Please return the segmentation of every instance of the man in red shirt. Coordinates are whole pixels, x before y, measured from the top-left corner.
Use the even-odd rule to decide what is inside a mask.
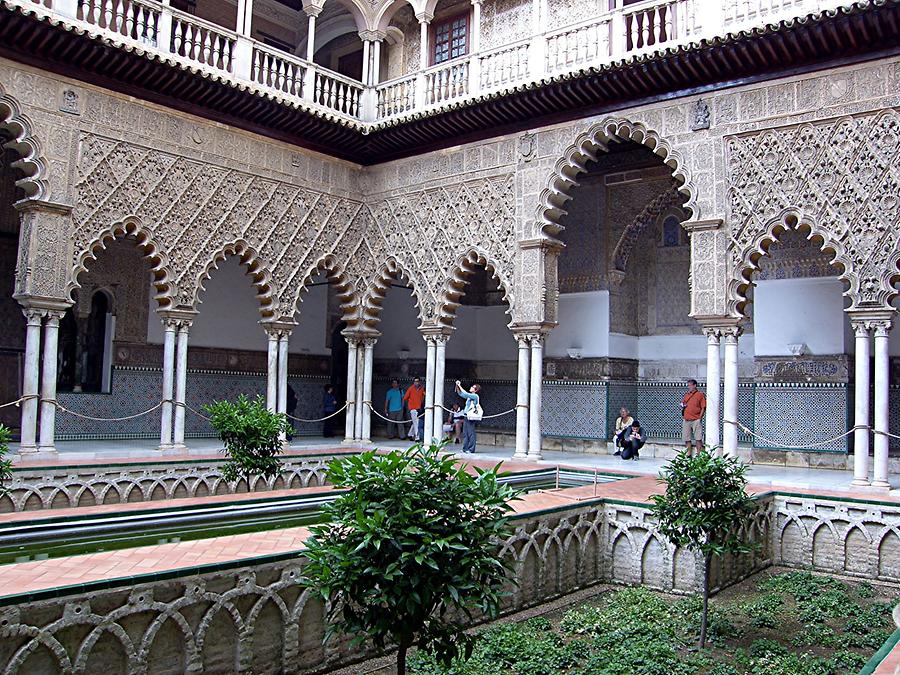
[[[418,420],[419,416],[424,410],[425,390],[421,383],[421,379],[417,377],[406,391],[402,400],[406,404],[410,414],[411,424],[408,436],[411,440],[419,441],[419,425]]]
[[[687,455],[692,455],[692,446],[696,445],[697,453],[703,448],[703,435],[702,422],[707,406],[705,394],[698,390],[696,380],[688,379],[688,391],[684,396],[681,403],[683,419],[683,440],[686,444]]]

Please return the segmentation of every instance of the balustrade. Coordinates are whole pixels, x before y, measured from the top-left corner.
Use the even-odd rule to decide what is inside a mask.
[[[304,97],[304,79],[306,75],[307,65],[305,61],[275,49],[271,49],[259,44],[254,44],[253,53],[253,63],[251,77],[253,82],[279,91],[292,96]]]
[[[377,112],[379,118],[388,118],[408,112],[414,109],[415,103],[416,75],[411,75],[385,82],[377,86]]]
[[[607,16],[554,32],[546,36],[546,69],[548,73],[557,73],[585,67],[608,59],[610,55],[611,19]]]
[[[480,85],[482,90],[498,89],[518,83],[527,79],[529,72],[529,41],[525,40],[515,44],[490,51],[479,56]]]
[[[232,68],[232,59],[236,35],[222,28],[189,15],[173,11],[171,42],[171,51],[192,61],[214,68],[231,72]]]
[[[373,87],[364,87],[361,83],[174,8],[157,0],[7,0],[7,2],[105,31],[179,57],[195,65],[227,72],[234,78],[306,100],[340,115],[366,121],[390,118],[426,107],[460,99],[480,91],[494,91],[558,74],[607,63],[634,54],[776,22],[840,6],[840,0],[650,0],[624,6],[621,0],[594,18],[407,75]]]
[[[141,0],[79,0],[78,15],[85,22],[129,38],[153,45],[157,45],[157,34],[161,7]]]
[[[317,104],[331,110],[356,118],[360,116],[360,101],[362,93],[365,89],[361,83],[333,72],[316,69],[313,101]]]
[[[460,98],[468,93],[469,59],[459,59],[451,62],[434,67],[425,71],[426,88],[425,93],[425,104],[429,105],[441,103]]]

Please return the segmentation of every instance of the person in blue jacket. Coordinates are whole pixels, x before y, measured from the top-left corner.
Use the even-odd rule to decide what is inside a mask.
[[[456,390],[460,397],[465,399],[463,430],[463,447],[462,449],[464,453],[475,453],[476,447],[476,429],[479,422],[470,418],[470,414],[480,408],[480,397],[481,387],[478,383],[471,385],[468,392],[463,389],[459,380],[456,380]]]

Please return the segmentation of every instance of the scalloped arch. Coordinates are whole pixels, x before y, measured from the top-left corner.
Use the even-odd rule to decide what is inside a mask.
[[[21,107],[0,85],[0,127],[4,127],[11,131],[13,138],[3,145],[12,149],[19,155],[19,159],[13,162],[13,167],[22,171],[26,175],[16,180],[16,185],[24,191],[28,198],[48,201],[51,197],[51,189],[47,177],[49,165],[40,142],[34,135],[34,123],[22,112]]]
[[[320,273],[325,273],[337,292],[340,303],[343,321],[349,325],[351,321],[355,321],[356,315],[355,311],[357,297],[345,268],[334,254],[329,253],[320,257],[305,273],[291,300],[290,308],[294,311],[292,315],[300,313],[299,307],[302,302],[302,297],[312,279]]]
[[[381,266],[373,281],[365,289],[356,308],[355,323],[356,327],[374,328],[380,320],[381,307],[392,281],[401,276],[405,277],[411,287],[414,304],[418,311],[420,326],[424,324],[422,293],[414,275],[410,273],[409,269],[398,261],[395,257],[391,256]]]
[[[241,238],[222,246],[211,257],[198,276],[190,297],[184,298],[185,304],[195,308],[202,303],[200,296],[205,289],[205,282],[210,279],[214,270],[218,269],[218,263],[224,261],[227,257],[235,256],[246,269],[257,292],[260,313],[263,318],[271,318],[274,308],[272,275],[269,266],[260,257],[256,249]]]
[[[512,316],[514,301],[514,295],[511,291],[510,281],[503,272],[503,266],[498,263],[485,251],[476,247],[472,247],[457,258],[439,297],[436,312],[437,321],[443,326],[450,327],[455,319],[457,311],[460,306],[460,300],[465,293],[465,287],[469,283],[468,279],[475,271],[476,267],[484,266],[493,278],[497,280],[503,293],[503,299],[508,305],[506,313]]]
[[[759,259],[767,255],[769,246],[778,241],[778,234],[786,230],[809,231],[807,239],[811,241],[817,238],[822,240],[821,251],[834,253],[831,264],[840,268],[839,279],[847,285],[843,295],[850,298],[852,304],[859,289],[859,281],[852,262],[838,238],[817,223],[815,219],[793,208],[788,208],[772,218],[743,251],[735,253],[735,264],[727,286],[728,310],[729,314],[735,317],[743,317],[747,302],[746,291],[752,284],[752,275],[758,268]]]
[[[580,134],[566,150],[553,169],[541,193],[528,238],[533,239],[548,234],[554,237],[561,229],[560,220],[566,213],[565,204],[572,196],[571,191],[577,184],[578,175],[587,171],[588,162],[597,160],[600,154],[608,150],[608,144],[615,138],[634,141],[652,150],[671,170],[679,191],[685,196],[684,209],[689,212],[689,217],[696,217],[700,214],[696,199],[696,189],[684,160],[680,153],[673,149],[670,143],[655,131],[647,128],[644,124],[619,117],[607,117]]]
[[[169,256],[159,244],[151,229],[144,225],[140,219],[132,215],[113,224],[96,235],[88,244],[84,250],[76,255],[75,262],[70,280],[67,285],[67,298],[72,301],[72,292],[79,287],[78,276],[87,270],[89,263],[97,258],[97,253],[105,248],[110,241],[131,235],[135,236],[137,245],[152,265],[153,285],[156,291],[156,299],[160,309],[167,309],[173,306],[176,293],[174,275],[169,264]]]

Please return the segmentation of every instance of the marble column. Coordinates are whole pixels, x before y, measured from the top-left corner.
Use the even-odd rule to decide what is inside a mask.
[[[51,310],[46,313],[44,329],[41,380],[40,426],[38,448],[40,452],[56,452],[55,443],[55,433],[56,393],[58,371],[58,342],[59,324],[64,312]]]
[[[381,48],[382,42],[381,38],[373,41],[373,53],[371,70],[369,74],[370,80],[370,85],[374,86],[379,84],[380,78]]]
[[[422,440],[423,445],[427,444],[434,438],[434,398],[436,345],[432,335],[424,336],[426,343],[426,368],[425,391],[425,407],[424,434]]]
[[[363,373],[362,382],[363,404],[361,409],[362,419],[361,440],[367,443],[371,442],[371,407],[372,395],[373,361],[374,347],[376,342],[376,338],[366,338],[363,342]]]
[[[278,334],[278,368],[277,397],[277,412],[283,414],[287,413],[287,401],[288,353],[289,339],[291,330],[281,329]],[[283,443],[287,442],[286,432],[282,431],[280,437]]]
[[[164,329],[162,390],[160,450],[168,450],[172,448],[173,425],[173,406],[174,384],[175,350],[177,322],[169,318],[163,318],[162,322]]]
[[[44,311],[36,308],[24,308],[23,312],[26,318],[26,341],[23,388],[23,395],[26,399],[21,403],[21,432],[20,453],[37,452],[37,423],[39,404],[38,392],[39,386],[41,327]]]
[[[865,321],[853,321],[852,324],[855,335],[855,377],[854,390],[855,394],[854,417],[854,476],[852,486],[869,486],[869,453],[870,443],[869,424],[870,388],[870,324]]]
[[[541,414],[542,392],[543,348],[544,336],[541,334],[531,336],[531,351],[530,358],[531,362],[529,428],[528,459],[532,461],[538,461],[542,458],[541,443]]]
[[[363,38],[363,53],[362,76],[361,82],[368,87],[370,76],[371,44],[370,40]]]
[[[703,329],[707,337],[707,357],[706,396],[707,400],[706,423],[706,435],[707,443],[711,448],[715,448],[718,456],[722,456],[720,417],[720,396],[721,376],[720,345],[721,331],[716,328]]]
[[[470,62],[468,74],[469,76],[468,89],[469,93],[477,93],[481,88],[481,62],[480,58],[481,44],[481,33],[482,29],[481,12],[482,0],[471,0],[472,10],[472,22],[470,46]]]
[[[419,59],[418,71],[416,76],[415,99],[415,107],[419,109],[428,104],[430,98],[426,91],[427,79],[425,73],[430,64],[429,53],[429,25],[434,15],[426,12],[420,12],[415,15],[419,22],[420,32]]]
[[[346,340],[348,344],[347,394],[346,397],[347,401],[345,431],[345,442],[351,442],[356,439],[355,431],[356,409],[356,388],[358,352],[358,339],[348,337]]]
[[[314,6],[304,7],[304,11],[308,16],[308,30],[306,50],[306,60],[311,63],[313,62],[315,50],[315,42],[316,24],[317,16],[321,13],[322,9]]]
[[[175,388],[173,443],[173,449],[182,450],[186,449],[184,440],[185,436],[185,412],[188,345],[188,338],[192,320],[182,319],[178,323],[176,347]]]
[[[724,353],[724,416],[722,433],[723,437],[723,454],[727,457],[737,457],[738,447],[738,339],[742,329],[736,327],[723,330],[725,344]]]
[[[445,376],[446,344],[449,336],[441,334],[435,336],[435,364],[433,405],[434,405],[433,425],[434,435],[437,442],[441,441],[443,437],[444,405],[444,394],[445,388],[444,384]]]
[[[523,460],[528,459],[529,425],[529,395],[530,373],[530,337],[525,334],[516,334],[518,349],[517,391],[516,402],[516,442],[514,459]]]
[[[875,368],[874,379],[875,388],[874,397],[874,457],[872,486],[876,488],[890,488],[888,476],[890,438],[886,434],[889,430],[890,363],[889,348],[889,335],[891,327],[891,320],[875,321],[874,328],[874,338]]]
[[[363,384],[365,364],[365,352],[363,340],[360,339],[357,351],[356,380],[355,391],[356,389],[356,416],[354,428],[354,435],[357,440],[362,440],[363,415],[365,395]]]
[[[271,412],[276,412],[278,405],[278,369],[279,357],[278,350],[279,346],[278,331],[270,327],[266,327],[267,339],[267,376],[266,399],[267,409]]]

